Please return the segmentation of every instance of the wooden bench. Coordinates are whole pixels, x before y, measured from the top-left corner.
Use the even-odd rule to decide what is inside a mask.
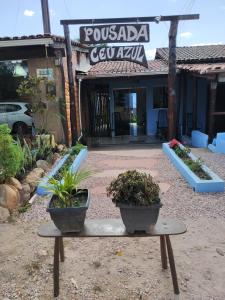
[[[86,220],[83,231],[79,233],[72,233],[62,234],[55,226],[52,222],[45,224],[41,225],[37,234],[41,237],[50,238],[55,238],[54,253],[53,271],[54,289],[54,295],[56,298],[59,294],[59,257],[62,263],[65,260],[64,255],[63,238],[74,238],[85,237],[89,238],[94,237],[119,238],[124,237],[153,237],[160,236],[160,247],[162,267],[163,269],[167,269],[167,253],[169,261],[172,280],[173,284],[174,292],[177,296],[179,293],[179,289],[173,253],[172,247],[170,239],[170,235],[177,235],[182,234],[186,232],[186,226],[182,223],[175,220],[170,219],[166,219],[160,218],[156,225],[152,227],[150,233],[146,234],[142,232],[131,234],[127,233],[121,219],[94,219]]]

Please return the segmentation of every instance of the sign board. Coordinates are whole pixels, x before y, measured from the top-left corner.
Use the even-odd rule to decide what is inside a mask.
[[[134,62],[142,65],[146,67],[148,66],[145,54],[144,46],[143,45],[139,45],[137,46],[124,46],[102,47],[95,47],[90,49],[90,64],[93,65],[103,61],[116,61],[121,60],[121,61],[125,60]]]
[[[48,78],[48,80],[53,80],[54,78],[54,73],[52,68],[46,68],[42,69],[36,69],[37,77],[38,78]]]
[[[88,26],[84,26],[80,27],[80,42],[84,44],[88,44],[121,43],[131,43],[135,42],[138,43],[149,42],[149,24],[106,24],[108,25]]]

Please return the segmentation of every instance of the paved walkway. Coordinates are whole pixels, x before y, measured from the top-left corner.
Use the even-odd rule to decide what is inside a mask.
[[[171,238],[173,245],[182,300],[225,300],[224,284],[225,272],[225,243],[224,239],[225,225],[225,193],[203,194],[195,193],[170,163],[159,147],[136,145],[132,147],[103,148],[91,150],[85,166],[96,170],[96,174],[89,179],[84,185],[90,189],[91,195],[91,206],[88,212],[88,218],[99,218],[120,217],[119,211],[107,196],[105,188],[117,174],[128,169],[136,169],[149,172],[160,185],[163,207],[160,211],[160,215],[172,217],[184,221],[188,228],[187,234]],[[161,271],[159,244],[158,239],[135,238],[131,239],[101,238],[85,239],[81,238],[76,240],[66,239],[65,244],[66,261],[64,262],[60,276],[60,300],[139,300],[167,300],[174,299],[172,284],[169,271]],[[51,240],[37,237],[37,229],[39,225],[49,218],[46,208],[48,199],[40,198],[19,220],[11,224],[0,224],[0,299],[21,299],[48,300],[52,299],[52,266],[53,244]],[[200,155],[209,167],[225,180],[225,155],[213,154],[205,150],[194,150],[195,154]]]
[[[151,146],[146,146],[118,147],[95,149],[90,151],[88,159],[84,167],[95,170],[95,174],[84,184],[90,189],[91,195],[91,206],[88,212],[88,217],[120,217],[119,211],[107,196],[106,193],[106,188],[114,178],[116,178],[119,174],[128,170],[136,169],[142,172],[145,172],[151,175],[159,184],[162,194],[168,191],[171,185],[167,180],[160,180],[158,166],[163,156],[160,146],[156,147]]]

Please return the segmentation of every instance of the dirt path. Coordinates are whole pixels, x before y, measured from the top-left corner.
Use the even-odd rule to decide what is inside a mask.
[[[180,299],[206,300],[210,299],[221,300],[225,299],[224,279],[225,275],[225,194],[209,194],[205,195],[194,193],[169,162],[160,149],[144,147],[128,148],[123,147],[90,151],[88,160],[85,165],[97,171],[95,175],[84,184],[91,190],[91,206],[88,213],[89,218],[99,218],[120,217],[118,210],[107,197],[105,188],[116,175],[125,170],[136,168],[150,173],[160,185],[162,191],[161,198],[164,205],[159,214],[172,217],[185,221],[189,231],[184,235],[171,238],[173,245],[181,294]],[[158,238],[112,239],[97,239],[65,240],[65,248],[66,260],[61,269],[60,279],[60,299],[70,300],[115,299],[119,300],[140,299],[148,300],[157,299],[174,299],[169,269],[165,271],[161,271],[159,243]],[[47,199],[40,198],[27,213],[14,223],[0,224],[0,299],[52,299],[52,268],[53,240],[39,238],[36,233],[39,225],[49,218],[45,210]],[[213,170],[225,180],[225,156],[212,154],[206,151],[196,150]]]

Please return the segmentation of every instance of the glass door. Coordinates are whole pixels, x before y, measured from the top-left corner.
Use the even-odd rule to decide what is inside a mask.
[[[116,136],[121,135],[137,136],[146,134],[146,90],[143,88],[139,88],[137,89],[122,89],[114,90],[114,97],[115,109],[114,113],[115,133]]]

